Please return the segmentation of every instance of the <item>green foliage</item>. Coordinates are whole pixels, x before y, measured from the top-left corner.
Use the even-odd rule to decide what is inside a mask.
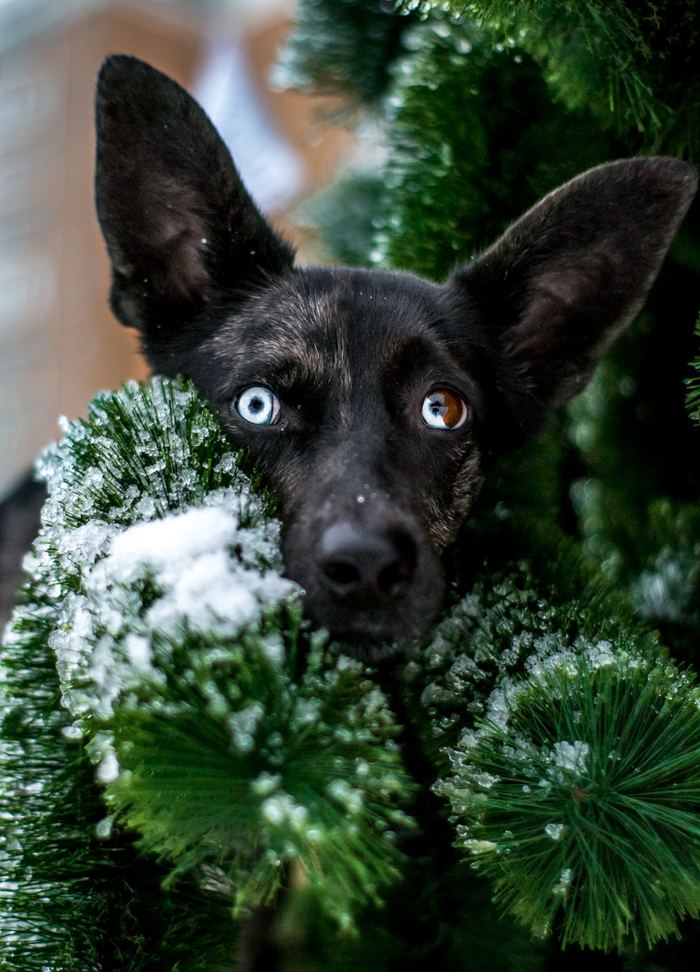
[[[700,375],[686,380],[686,384],[689,389],[686,398],[686,405],[695,424],[700,425]],[[696,372],[700,372],[700,354],[692,363],[692,367]],[[695,334],[700,338],[700,317],[696,323]]]
[[[541,65],[554,96],[572,108],[588,107],[599,118],[602,125],[612,125],[633,151],[649,150],[698,159],[700,155],[700,129],[695,108],[700,91],[696,66],[700,29],[696,5],[690,0],[651,0],[639,3],[597,0],[571,0],[565,4],[550,0],[477,0],[468,3],[463,0],[405,0],[398,7],[427,14],[447,7],[455,17],[467,17],[496,31],[503,42],[512,37]]]
[[[496,901],[537,935],[548,935],[556,925],[560,940],[607,950],[621,947],[630,940],[650,945],[677,932],[679,917],[700,911],[700,856],[697,851],[700,736],[700,695],[693,678],[668,662],[657,640],[631,619],[631,611],[594,579],[582,584],[585,571],[565,549],[557,563],[535,569],[524,563],[481,580],[440,625],[420,656],[405,667],[403,681],[429,722],[423,728],[424,742],[438,764],[441,778],[434,788],[451,802],[458,844],[473,857],[475,867],[495,881]],[[562,568],[579,596],[572,599],[555,579]]]
[[[3,770],[0,798],[2,817],[1,844],[5,893],[1,908],[0,969],[40,970],[50,962],[63,972],[80,972],[90,966],[76,961],[76,952],[87,960],[95,958],[94,914],[104,915],[99,886],[94,883],[90,855],[83,852],[91,843],[97,808],[86,759],[79,762],[61,737],[61,730],[67,723],[66,715],[58,707],[58,687],[54,662],[46,649],[50,627],[37,604],[37,624],[30,627],[26,618],[17,622],[18,642],[3,649],[4,674],[1,758]],[[61,917],[69,907],[74,919],[69,928],[62,924]],[[73,821],[67,826],[57,808],[65,807]],[[35,664],[27,665],[27,653],[33,650]],[[44,652],[34,643],[42,639]],[[55,895],[46,895],[49,887],[56,891]],[[58,879],[54,885],[48,875]],[[25,854],[25,846],[33,851]]]
[[[376,231],[383,225],[380,213],[384,192],[384,183],[379,175],[369,172],[359,172],[347,175],[304,206],[302,215],[305,222],[309,222],[320,232],[323,249],[334,260],[342,264],[352,266],[370,266]]]
[[[414,29],[405,42],[412,48],[396,75],[388,133],[387,189],[381,212],[383,226],[376,235],[377,245],[373,260],[443,279],[456,265],[493,241],[513,218],[562,181],[610,154],[609,140],[582,115],[574,115],[551,102],[539,68],[521,48],[498,45],[492,32],[434,14],[428,22]]]
[[[378,888],[398,877],[395,830],[405,830],[409,822],[397,805],[407,795],[407,786],[392,738],[395,728],[380,692],[372,682],[362,678],[362,666],[348,662],[325,670],[318,648],[298,684],[247,635],[234,647],[189,643],[169,650],[163,678],[148,701],[143,694],[136,708],[117,709],[108,724],[122,772],[107,789],[107,802],[121,821],[141,834],[139,846],[176,863],[175,875],[194,868],[235,901],[237,911],[271,903],[290,865],[296,865],[316,900],[316,907],[347,929],[353,926],[358,906],[368,900],[379,906]]]
[[[53,732],[42,736],[36,790],[44,802],[24,805],[35,784],[15,789],[11,773],[3,799],[11,817],[22,821],[7,849],[18,855],[18,889],[9,900],[12,928],[35,922],[34,911],[42,911],[38,956],[66,941],[67,971],[96,967],[108,936],[120,944],[125,970],[149,969],[153,958],[131,959],[131,943],[159,942],[131,914],[142,911],[141,894],[154,895],[154,879],[142,881],[132,866],[111,896],[109,915],[102,892],[111,857],[100,850],[116,819],[137,837],[137,845],[164,863],[155,871],[170,889],[158,928],[163,955],[183,969],[199,934],[198,961],[233,963],[236,931],[230,916],[269,902],[295,867],[320,911],[347,932],[365,903],[380,904],[379,888],[398,878],[397,836],[412,824],[400,807],[411,791],[394,739],[397,730],[382,694],[357,663],[324,655],[320,638],[303,637],[295,586],[279,576],[278,526],[269,506],[231,452],[213,415],[186,384],[156,379],[150,386],[101,395],[90,406],[88,421],[67,425],[65,440],[45,452],[40,464],[51,490],[32,564],[33,582],[14,621],[9,654],[20,674],[53,648],[65,713],[56,712],[59,692],[54,671],[49,698],[40,697]],[[111,815],[105,818],[91,784],[87,790],[90,819],[72,820],[66,841],[75,845],[60,858],[70,876],[63,893],[55,881],[64,872],[48,861],[35,891],[25,872],[45,818],[58,815],[57,834],[65,833],[64,803],[88,786],[90,771],[77,743],[84,738]],[[28,717],[42,724],[23,686],[6,701],[5,737],[8,746]],[[77,921],[58,934],[46,915],[69,900]],[[193,892],[199,900],[193,919],[183,923],[177,901]],[[50,784],[43,779],[52,758],[68,775],[53,772]],[[218,936],[205,931],[213,916],[223,924]],[[9,753],[17,763],[26,758],[26,745]],[[31,834],[26,852],[16,834]],[[70,741],[81,769],[70,762]]]
[[[201,503],[207,493],[225,487],[236,488],[241,480],[248,481],[245,457],[233,453],[213,414],[193,393],[191,385],[184,382],[155,381],[141,391],[133,382],[124,386],[123,393],[99,393],[88,406],[88,418],[64,425],[65,439],[47,448],[38,461],[38,474],[49,483],[53,501],[44,513],[49,520],[68,527],[88,523],[98,515],[115,523],[125,525],[189,505]],[[252,483],[267,512],[274,512],[274,499],[261,491],[253,471]]]
[[[674,504],[696,503],[700,487],[700,465],[690,459],[697,448],[697,432],[687,418],[682,380],[695,350],[691,324],[697,316],[698,276],[690,267],[668,262],[642,314],[611,350],[587,390],[569,406],[570,435],[583,460],[588,474],[577,488],[576,502],[580,504],[584,537],[604,536],[617,551],[623,580],[647,566],[646,559],[651,552],[644,537],[650,504],[665,496]],[[672,256],[679,251],[686,260],[695,247],[675,247]],[[602,497],[595,512],[588,510],[595,492]]]
[[[98,836],[106,812],[94,780],[94,767],[75,738],[67,712],[59,706],[60,688],[48,640],[52,624],[52,607],[41,594],[30,587],[25,592],[26,605],[15,614],[14,637],[3,646],[3,687],[0,749],[3,771],[0,793],[1,830],[0,837],[4,882],[0,908],[0,968],[7,972],[97,972],[108,958],[119,965],[120,972],[153,972],[166,968],[186,972],[207,968],[232,972],[237,932],[230,920],[228,905],[183,880],[165,899],[159,888],[165,873],[155,862],[138,857],[124,838]],[[173,960],[164,966],[163,954]]]
[[[442,771],[447,765],[446,747],[453,746],[464,725],[471,726],[475,718],[486,718],[491,704],[498,701],[497,685],[505,678],[520,678],[529,664],[539,664],[538,654],[569,650],[580,637],[613,645],[612,650],[626,654],[633,650],[644,656],[657,656],[661,650],[655,637],[635,620],[633,605],[590,567],[574,544],[555,530],[544,530],[542,522],[512,519],[487,526],[480,537],[471,532],[481,566],[470,593],[456,600],[449,615],[436,627],[435,633],[422,652],[417,668],[412,661],[403,672],[412,696],[418,694],[429,721],[424,728],[423,744]]]
[[[695,312],[697,281],[686,268],[671,265],[666,269],[645,312],[606,358],[586,391],[569,406],[569,436],[582,461],[570,489],[585,550],[612,579],[630,589],[641,616],[660,628],[668,645],[679,658],[698,663],[700,580],[698,569],[700,526],[697,499],[700,488],[700,463],[693,460],[698,446],[697,434],[684,409],[682,376],[692,351],[689,339],[693,335],[682,326]]]
[[[388,160],[381,181],[351,174],[310,209],[311,217],[317,214],[326,244],[335,259],[354,264],[374,263],[419,272],[436,279],[444,278],[459,260],[465,260],[492,241],[508,223],[542,195],[584,169],[616,154],[613,141],[582,111],[572,112],[551,101],[540,69],[528,54],[518,47],[499,45],[493,32],[435,13],[426,23],[415,25],[404,34],[402,56],[393,66],[393,84],[386,111]],[[357,250],[364,240],[364,253]]]
[[[700,860],[694,852],[700,830],[696,809],[700,792],[698,690],[675,668],[591,647],[551,659],[514,686],[508,697],[508,727],[486,722],[477,737],[464,735],[451,754],[454,775],[441,785],[459,822],[459,842],[477,858],[480,870],[495,879],[496,899],[537,933],[548,935],[560,911],[559,934],[563,944],[572,941],[594,948],[619,948],[629,939],[649,945],[678,931],[678,917],[700,911]]]
[[[312,93],[337,95],[340,90],[354,102],[375,105],[383,98],[389,85],[391,64],[401,53],[404,34],[417,17],[409,11],[398,10],[392,0],[301,0],[297,7],[295,29],[288,41],[281,62],[283,79],[289,84]]]

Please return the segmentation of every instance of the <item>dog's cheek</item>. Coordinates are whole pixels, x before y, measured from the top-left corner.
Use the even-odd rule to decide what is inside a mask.
[[[298,496],[308,492],[309,482],[314,480],[309,470],[309,454],[302,444],[282,430],[275,427],[264,428],[248,427],[232,415],[233,406],[229,403],[216,404],[225,434],[235,449],[245,450],[247,456],[262,480],[262,485],[274,494],[277,504],[278,515],[285,521]]]
[[[448,481],[443,483],[443,489],[437,489],[429,483],[424,492],[424,507],[427,513],[427,524],[432,543],[438,552],[453,542],[458,531],[470,512],[484,481],[480,451],[473,447],[455,473],[447,477]]]

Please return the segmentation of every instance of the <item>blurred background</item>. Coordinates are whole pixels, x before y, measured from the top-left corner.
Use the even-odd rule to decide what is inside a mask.
[[[302,259],[318,259],[313,238],[296,226],[292,216],[302,201],[325,184],[353,144],[349,133],[324,123],[323,99],[276,88],[271,79],[279,48],[290,28],[294,0],[0,0],[0,500],[29,469],[37,450],[58,436],[57,415],[80,416],[96,391],[146,376],[135,333],[118,325],[107,305],[110,272],[93,205],[93,93],[96,73],[105,55],[117,52],[138,55],[177,80],[197,97],[227,142],[257,205],[300,247]]]

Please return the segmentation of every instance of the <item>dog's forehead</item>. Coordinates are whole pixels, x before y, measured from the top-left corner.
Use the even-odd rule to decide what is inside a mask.
[[[308,315],[309,305],[313,307],[317,323],[322,326],[331,323],[359,326],[365,320],[399,328],[424,327],[432,322],[433,317],[441,312],[442,287],[416,275],[405,272],[342,267],[311,267],[295,269],[291,290],[296,298],[295,302],[301,315]]]
[[[403,347],[428,338],[434,325],[444,313],[443,288],[412,274],[336,267],[330,268],[302,268],[269,286],[248,303],[243,314],[231,319],[225,342],[237,345],[240,354],[244,349],[274,367],[294,362],[305,363],[317,373],[334,367],[349,355],[357,365],[366,360],[378,364],[377,356],[395,359]]]

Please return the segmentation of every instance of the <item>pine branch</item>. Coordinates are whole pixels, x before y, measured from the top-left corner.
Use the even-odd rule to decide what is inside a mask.
[[[162,967],[162,954],[170,954],[183,971],[194,972],[203,960],[219,972],[231,972],[236,935],[226,903],[210,895],[204,897],[191,883],[184,881],[165,898],[159,889],[165,871],[152,861],[137,857],[125,838],[104,838],[105,808],[94,780],[94,768],[76,738],[67,712],[59,706],[60,690],[48,639],[53,622],[51,604],[30,586],[25,592],[26,604],[15,613],[14,634],[3,647],[3,714],[0,744],[3,772],[0,788],[1,834],[4,882],[0,903],[0,967],[8,972],[43,972],[48,967],[57,972],[89,972],[118,967],[121,972],[155,972]]]
[[[542,66],[554,94],[573,109],[585,107],[597,115],[603,125],[612,124],[631,149],[699,157],[698,126],[689,114],[688,89],[696,90],[696,64],[700,30],[696,6],[688,0],[669,0],[631,4],[620,0],[611,3],[598,0],[569,0],[564,4],[551,0],[478,0],[474,2],[450,0],[448,7],[456,18],[467,18],[496,31],[504,44],[514,39]],[[446,6],[436,0],[404,0],[398,8],[428,16]]]
[[[619,600],[608,601],[603,588],[569,602],[557,596],[556,574],[565,568],[567,556],[554,570],[538,567],[535,578],[524,563],[500,577],[485,579],[454,608],[420,658],[404,672],[411,696],[419,699],[426,721],[423,733],[441,775],[435,789],[450,801],[459,844],[473,859],[473,866],[494,880],[497,902],[538,936],[556,931],[559,940],[607,950],[620,948],[630,941],[647,945],[677,933],[680,918],[700,912],[700,859],[696,810],[700,793],[700,693],[692,676],[669,663],[655,637],[624,617]]]
[[[66,439],[45,453],[40,464],[51,490],[32,563],[33,582],[9,638],[19,659],[50,644],[55,653],[62,701],[73,719],[63,733],[86,742],[112,815],[99,823],[99,837],[108,837],[114,817],[138,836],[139,847],[163,861],[170,895],[180,896],[184,875],[213,897],[209,913],[227,899],[238,914],[271,900],[292,864],[314,895],[317,908],[347,932],[365,903],[381,904],[380,888],[399,877],[396,835],[412,825],[400,806],[411,791],[393,739],[397,731],[382,694],[354,662],[325,656],[320,638],[300,638],[300,612],[295,586],[280,577],[279,525],[271,514],[271,503],[242,469],[210,412],[183,383],[156,380],[148,387],[126,386],[122,392],[102,395],[91,405],[88,421],[66,425]],[[106,928],[96,928],[92,914],[87,945],[69,922],[65,935],[76,940],[76,969],[99,949]],[[10,907],[30,915],[33,906],[25,881],[12,895]],[[228,917],[218,942],[231,959],[235,927]],[[94,847],[77,850],[76,872],[95,866]],[[9,726],[20,717],[24,700],[7,699]],[[162,936],[182,950],[174,924]],[[298,677],[297,649],[311,649]],[[51,899],[64,900],[51,880],[44,884]],[[132,901],[116,923],[127,928]],[[39,825],[32,807],[14,809],[27,814]]]
[[[698,425],[700,425],[700,375],[685,380],[686,385],[689,389],[686,398],[686,406],[690,414],[691,419]],[[691,366],[696,372],[700,372],[700,355],[691,362]],[[698,318],[695,329],[696,336],[700,337],[700,318]]]
[[[401,10],[390,0],[301,0],[296,9],[296,25],[282,54],[279,77],[287,85],[309,93],[344,97],[353,104],[377,107],[385,96],[391,80],[392,64],[404,54],[403,37],[418,18],[409,11]]]

